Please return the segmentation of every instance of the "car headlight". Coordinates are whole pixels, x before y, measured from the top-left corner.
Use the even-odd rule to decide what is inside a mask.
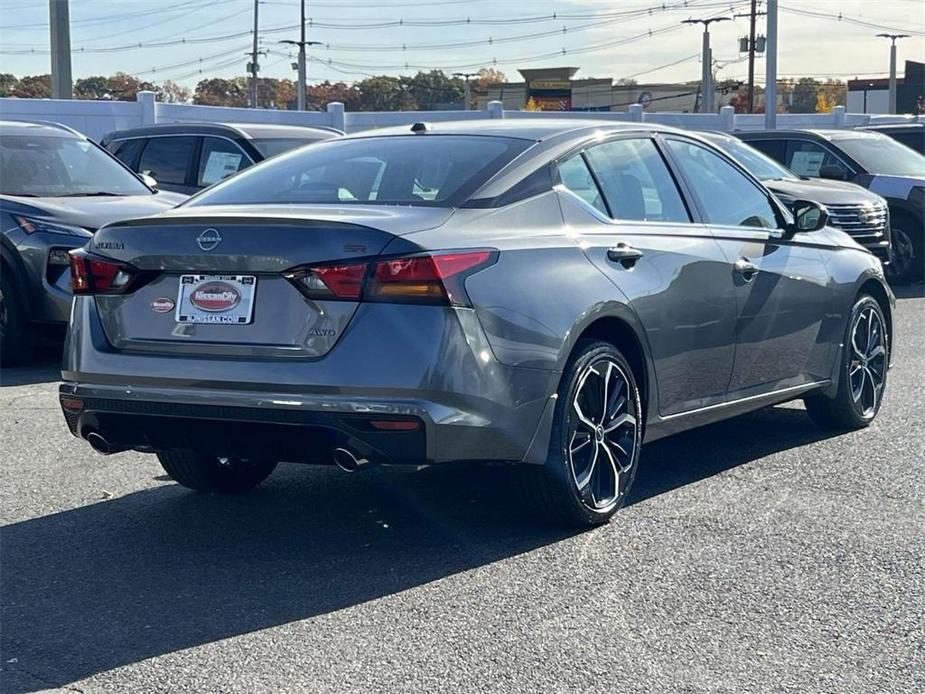
[[[77,226],[14,215],[14,219],[21,230],[28,234],[39,232],[52,233],[76,236],[83,236],[90,233],[87,229]]]

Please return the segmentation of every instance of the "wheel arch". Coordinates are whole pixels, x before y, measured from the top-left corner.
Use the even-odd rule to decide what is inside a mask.
[[[0,248],[0,273],[9,274],[12,278],[14,286],[17,290],[18,298],[20,305],[28,316],[29,312],[30,298],[29,293],[26,289],[26,274],[21,260],[16,252],[11,250],[7,247],[6,238]]]
[[[892,311],[893,301],[891,297],[891,293],[885,288],[882,282],[875,278],[869,277],[861,283],[856,292],[853,300],[853,304],[861,294],[867,294],[873,297],[880,306],[886,320],[886,326],[888,338],[888,345],[892,355],[893,337],[893,318]]]

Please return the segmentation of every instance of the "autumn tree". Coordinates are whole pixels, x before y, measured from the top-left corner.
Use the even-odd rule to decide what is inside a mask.
[[[354,86],[359,94],[358,110],[368,111],[417,110],[417,105],[407,86],[400,78],[389,76],[375,76],[356,82]]]
[[[158,100],[169,103],[189,103],[191,97],[191,93],[189,89],[170,80],[166,80],[157,86],[157,90]]]
[[[331,102],[339,102],[345,105],[346,110],[361,110],[361,104],[362,98],[361,93],[357,87],[348,85],[343,82],[334,82],[327,81],[308,87],[306,97],[309,105],[323,111]]]
[[[11,95],[19,98],[51,98],[51,74],[45,74],[43,75],[28,75],[21,78],[11,92]]]
[[[474,82],[476,88],[480,90],[485,90],[490,86],[506,82],[507,80],[505,73],[497,68],[487,67],[479,70]]]
[[[8,97],[12,95],[18,84],[19,80],[13,75],[9,73],[0,73],[0,97]]]
[[[109,77],[107,81],[110,98],[121,101],[136,101],[138,91],[155,91],[155,87],[152,83],[140,80],[132,75],[121,72],[117,72]]]

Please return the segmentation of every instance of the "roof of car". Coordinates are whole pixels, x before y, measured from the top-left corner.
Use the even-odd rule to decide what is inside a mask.
[[[343,134],[335,129],[322,126],[310,126],[260,123],[220,123],[183,122],[159,124],[125,129],[108,133],[103,137],[104,141],[154,135],[175,134],[207,134],[233,136],[250,139],[299,138],[324,139]]]
[[[605,129],[609,131],[620,130],[634,131],[649,130],[681,132],[672,127],[634,122],[622,122],[599,119],[567,118],[547,118],[525,119],[510,119],[473,120],[436,122],[425,122],[426,128],[419,136],[430,134],[451,135],[473,135],[525,139],[539,142],[562,134]],[[358,132],[348,136],[348,138],[409,135],[414,135],[413,127],[419,127],[417,123]]]
[[[877,124],[864,126],[860,129],[881,132],[896,131],[894,132],[912,131],[916,131],[925,129],[925,123],[895,123],[891,124]]]
[[[0,136],[26,135],[38,137],[62,137],[78,139],[86,139],[83,135],[68,127],[54,122],[0,120]]]
[[[815,136],[821,139],[832,140],[861,137],[875,138],[884,136],[879,133],[852,129],[808,129],[788,129],[739,131],[735,134],[741,138],[748,139],[749,136],[754,135],[762,138],[785,137],[799,135],[806,135]]]

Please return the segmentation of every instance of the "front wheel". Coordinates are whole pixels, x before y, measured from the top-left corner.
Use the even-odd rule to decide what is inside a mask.
[[[272,473],[276,466],[276,461],[249,460],[211,456],[188,450],[168,450],[157,454],[158,459],[166,472],[179,484],[196,491],[232,493],[248,491],[261,483]]]
[[[921,278],[923,261],[922,254],[922,241],[911,234],[911,228],[907,228],[908,220],[900,218],[901,226],[891,225],[892,261],[884,267],[884,272],[887,279],[892,285],[905,285],[913,283]]]
[[[841,430],[852,430],[866,427],[873,421],[880,409],[885,390],[889,360],[889,336],[886,329],[886,321],[880,305],[870,295],[861,295],[855,304],[850,315],[844,345],[838,390],[834,399],[816,393],[804,399],[807,411],[814,421],[826,428]]]
[[[642,431],[640,395],[630,364],[612,344],[599,341],[580,341],[565,370],[559,388],[547,461],[544,466],[521,465],[526,492],[542,514],[558,522],[586,527],[606,523],[625,503],[637,470]]]

